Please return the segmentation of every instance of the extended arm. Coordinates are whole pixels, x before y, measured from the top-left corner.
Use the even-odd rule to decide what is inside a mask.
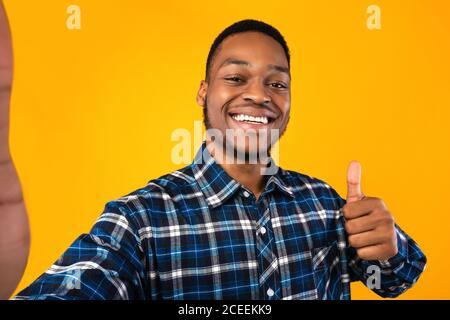
[[[27,215],[22,193],[22,189],[11,156],[9,148],[9,108],[12,84],[13,66],[11,38],[6,13],[2,2],[0,0],[0,299],[7,299],[12,294],[19,282],[24,272],[28,257],[29,249],[29,229]]]

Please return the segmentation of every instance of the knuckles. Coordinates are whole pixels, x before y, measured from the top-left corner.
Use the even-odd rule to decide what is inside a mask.
[[[387,210],[387,207],[384,202],[383,199],[376,197],[366,197],[365,200],[371,202],[371,207],[372,205],[373,210],[379,209],[380,210]]]
[[[348,243],[351,247],[355,248],[359,257],[364,260],[387,260],[394,256],[398,253],[397,242],[397,238],[395,228],[395,221],[393,216],[388,209],[382,199],[375,197],[366,197],[358,201],[347,203],[342,207],[342,213],[345,219],[344,227],[348,235]],[[361,235],[360,230],[366,230],[371,229],[370,234]],[[361,216],[360,210],[367,210],[370,212]],[[370,223],[370,227],[362,225],[362,223]]]
[[[375,202],[375,206],[381,210],[384,211],[388,211],[387,207],[383,200],[379,198],[376,198]]]
[[[390,226],[394,227],[395,223],[394,217],[393,216],[388,210],[382,209],[377,209],[372,212],[373,216],[376,217],[378,224],[378,225],[385,226]]]

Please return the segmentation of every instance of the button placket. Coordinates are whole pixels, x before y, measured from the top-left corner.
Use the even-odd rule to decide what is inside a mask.
[[[255,212],[257,212],[259,218],[256,222],[257,227],[256,231],[257,243],[257,249],[258,251],[257,256],[259,265],[260,279],[261,299],[271,299],[275,298],[275,293],[278,288],[279,275],[278,264],[276,253],[274,250],[273,240],[273,236],[270,231],[270,211],[267,199],[263,198],[255,205]]]

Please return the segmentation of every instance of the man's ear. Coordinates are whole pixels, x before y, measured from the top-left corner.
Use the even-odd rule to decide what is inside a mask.
[[[201,107],[205,106],[206,95],[208,86],[208,84],[205,80],[201,80],[200,86],[196,98],[198,105],[203,106]]]

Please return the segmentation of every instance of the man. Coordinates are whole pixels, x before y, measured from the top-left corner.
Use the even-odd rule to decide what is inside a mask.
[[[396,225],[391,214],[381,199],[363,196],[360,187],[361,168],[356,161],[349,165],[347,201],[343,200],[331,187],[321,180],[277,167],[268,155],[273,144],[286,129],[290,110],[290,58],[288,46],[280,33],[270,25],[254,20],[242,20],[228,27],[215,39],[208,56],[205,80],[201,81],[196,100],[203,108],[207,137],[191,165],[151,181],[146,186],[107,204],[103,212],[89,233],[81,235],[55,263],[33,283],[18,294],[15,299],[350,299],[350,281],[360,280],[366,283],[378,267],[379,284],[370,287],[382,297],[396,297],[414,284],[425,267],[426,259],[415,242]]]

